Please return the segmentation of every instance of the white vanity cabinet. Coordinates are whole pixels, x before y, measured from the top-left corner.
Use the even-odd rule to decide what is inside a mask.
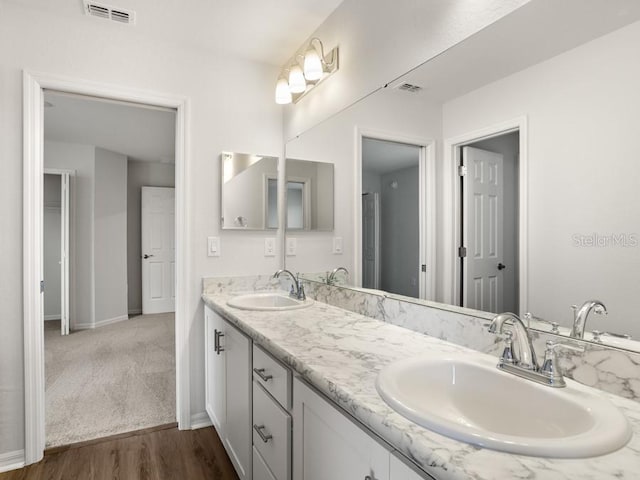
[[[254,462],[262,472],[260,478],[266,478],[276,480],[291,480],[291,441],[292,419],[289,411],[291,402],[291,371],[254,344],[253,351],[253,434]]]
[[[433,477],[410,466],[390,446],[376,439],[303,382],[296,378],[293,382],[293,480],[353,479],[358,480],[425,480]]]
[[[241,480],[252,480],[252,383],[251,376],[252,354],[252,342],[249,338],[211,309],[205,306],[205,320],[206,342],[205,346],[206,376],[206,409]]]
[[[331,479],[378,480],[389,480],[389,468],[390,450],[365,432],[354,423],[305,384],[296,378],[294,382],[293,401],[294,473],[293,480],[322,480]]]

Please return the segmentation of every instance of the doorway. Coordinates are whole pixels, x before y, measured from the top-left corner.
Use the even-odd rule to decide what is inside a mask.
[[[460,254],[460,305],[477,310],[498,313],[506,311],[519,313],[519,290],[518,237],[519,195],[518,191],[519,165],[519,131],[515,131],[460,146],[461,217],[461,243],[463,250]]]
[[[434,200],[435,196],[435,167],[432,155],[432,143],[423,140],[374,132],[358,131],[359,153],[356,163],[357,167],[356,234],[355,256],[354,260],[356,285],[371,289],[382,290],[400,295],[424,299],[433,299],[435,291],[435,247],[433,239],[435,228]]]
[[[188,163],[185,133],[188,129],[187,99],[183,97],[146,93],[122,87],[25,72],[24,108],[24,239],[24,303],[25,325],[24,329],[25,395],[25,459],[27,464],[35,463],[42,458],[45,444],[45,398],[43,332],[43,301],[42,286],[43,264],[42,247],[43,171],[44,90],[48,89],[73,94],[85,95],[117,102],[133,102],[137,104],[175,109],[175,162],[176,184],[176,303],[175,338],[172,348],[175,352],[176,390],[176,413],[179,429],[191,428],[189,401],[189,365],[187,359],[188,331],[186,299],[190,290],[187,269],[189,254],[185,246],[188,242],[188,205],[186,201],[185,180]]]
[[[44,338],[45,351],[46,447],[54,447],[174,422],[176,417],[174,392],[175,378],[174,302],[175,298],[175,197],[174,192],[175,110],[45,90],[43,159],[45,168],[67,168],[77,172],[77,194],[82,205],[71,218],[77,227],[74,252],[74,275],[84,280],[72,291],[76,313],[70,338],[58,339],[46,327]],[[45,269],[44,297],[45,313],[50,302],[47,294],[63,291]],[[141,289],[143,293],[143,315],[130,315],[133,306],[131,300]],[[43,240],[46,267],[51,240],[45,222]],[[68,192],[68,175],[61,175],[63,196]],[[45,207],[50,183],[44,175]],[[143,261],[142,280],[133,277]],[[63,334],[69,335],[69,322],[61,322]],[[141,242],[146,259],[139,254]],[[144,227],[131,228],[136,221]],[[68,248],[59,257],[68,257]],[[171,187],[141,186],[159,184]],[[148,315],[167,312],[171,315]]]
[[[60,335],[68,335],[70,330],[71,316],[71,293],[73,289],[71,274],[71,251],[73,239],[71,221],[73,217],[71,187],[75,172],[71,170],[46,169],[43,181],[43,278],[45,284],[50,286],[44,291],[43,308],[44,322],[49,322],[60,330]]]
[[[445,140],[444,159],[445,166],[443,244],[443,302],[493,313],[511,311],[517,314],[527,311],[527,258],[526,254],[528,213],[527,200],[527,179],[526,118],[522,117]]]

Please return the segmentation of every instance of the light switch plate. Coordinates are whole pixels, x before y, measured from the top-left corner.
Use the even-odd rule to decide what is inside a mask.
[[[333,254],[342,254],[343,252],[343,238],[341,237],[333,237]]]
[[[207,252],[209,257],[219,257],[220,255],[220,237],[208,237],[207,240],[207,246],[208,244]]]
[[[295,238],[287,238],[286,241],[286,255],[289,256],[294,256],[296,255],[297,247],[297,239]]]
[[[267,257],[274,257],[276,254],[276,239],[273,237],[268,237],[264,239],[264,256]]]

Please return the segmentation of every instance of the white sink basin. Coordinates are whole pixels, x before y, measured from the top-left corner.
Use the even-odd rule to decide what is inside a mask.
[[[246,310],[279,311],[306,308],[315,302],[312,299],[300,300],[290,297],[286,292],[263,292],[261,293],[252,293],[235,296],[227,302],[228,306]]]
[[[381,371],[377,379],[376,387],[382,398],[395,410],[407,418],[429,429],[452,438],[484,447],[507,452],[534,456],[564,458],[579,458],[596,456],[612,452],[625,445],[631,437],[631,429],[625,416],[604,397],[593,390],[568,380],[566,388],[554,388],[542,385],[499,370],[495,367],[497,360],[483,356],[440,358],[428,355],[395,362]]]

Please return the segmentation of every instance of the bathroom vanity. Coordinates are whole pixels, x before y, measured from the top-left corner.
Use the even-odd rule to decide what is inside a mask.
[[[548,458],[511,454],[479,447],[453,439],[422,427],[396,412],[378,394],[375,381],[381,369],[399,360],[431,353],[441,357],[497,359],[466,348],[317,301],[304,309],[273,311],[244,310],[228,306],[227,302],[234,297],[230,292],[203,293],[205,305],[207,372],[207,410],[241,478],[286,480],[345,479],[407,480],[428,479],[479,479],[534,478],[633,479],[640,468],[640,408],[636,402],[590,389],[617,407],[627,418],[634,434],[625,446],[611,453],[591,458]],[[569,388],[586,388],[569,381]]]

